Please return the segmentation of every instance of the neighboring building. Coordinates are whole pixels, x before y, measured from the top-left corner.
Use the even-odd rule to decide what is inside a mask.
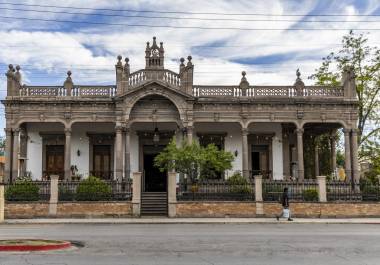
[[[145,171],[143,186],[146,190],[165,190],[166,177],[153,167],[153,157],[161,151],[172,137],[189,141],[198,140],[203,145],[214,142],[218,147],[232,152],[235,156],[232,170],[225,175],[241,170],[246,177],[261,174],[266,178],[281,179],[291,177],[304,180],[303,139],[328,132],[333,133],[340,128],[345,128],[346,175],[357,179],[359,175],[357,152],[357,132],[356,127],[358,102],[356,96],[354,75],[352,69],[346,69],[343,75],[343,86],[333,87],[305,86],[298,70],[295,84],[285,86],[250,86],[243,71],[240,84],[228,86],[215,84],[211,86],[193,84],[194,66],[190,55],[186,61],[181,57],[178,73],[164,69],[164,44],[157,45],[154,37],[152,45],[147,43],[145,54],[146,68],[131,73],[128,57],[123,64],[121,55],[116,64],[116,85],[101,86],[93,85],[76,85],[69,72],[63,86],[33,86],[21,84],[21,75],[19,65],[15,70],[11,64],[7,73],[7,98],[1,102],[5,105],[6,121],[6,157],[5,176],[8,181],[29,171],[35,179],[58,173],[62,179],[69,179],[76,174],[99,176],[106,179],[113,178],[121,179],[131,176],[131,172]],[[332,143],[331,167],[336,169],[335,154],[335,143]],[[317,166],[314,174],[319,175]]]

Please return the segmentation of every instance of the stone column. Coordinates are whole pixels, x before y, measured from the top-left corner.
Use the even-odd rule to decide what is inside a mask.
[[[318,188],[319,188],[318,192],[319,198],[319,202],[327,202],[326,184],[326,176],[317,176]]]
[[[12,181],[14,181],[18,176],[19,158],[19,138],[20,128],[15,128],[13,134],[13,148],[12,167]]]
[[[249,174],[248,149],[248,129],[246,128],[242,128],[242,160],[243,176],[247,178],[249,178]]]
[[[303,181],[304,179],[304,166],[303,147],[303,134],[304,130],[302,129],[298,129],[296,130],[297,136],[297,149],[298,167],[298,179],[299,181]]]
[[[317,142],[315,142],[314,151],[314,156],[315,174],[316,177],[319,176],[319,170],[320,172],[319,167],[319,147]]]
[[[192,144],[193,140],[193,126],[188,126],[187,129],[187,136],[188,144]]]
[[[177,173],[175,172],[169,172],[168,175],[168,213],[169,217],[175,217],[176,215],[176,201],[177,203],[176,196],[176,177]]]
[[[5,203],[5,198],[4,189],[3,178],[4,177],[0,176],[0,223],[3,222],[4,222]]]
[[[122,136],[123,130],[122,126],[116,126],[115,129],[116,133],[115,140],[115,176],[118,181],[120,181],[122,180],[123,170],[123,151]]]
[[[352,129],[351,140],[352,165],[352,170],[353,180],[356,182],[358,182],[360,178],[359,166],[358,155],[358,146],[357,129]]]
[[[255,187],[255,193],[256,211],[256,216],[260,216],[264,215],[263,199],[262,192],[263,180],[262,175],[256,175],[255,177],[254,175]]]
[[[344,132],[345,146],[345,166],[346,180],[348,181],[352,179],[351,168],[351,161],[350,138],[350,130],[348,129],[344,129],[343,132]]]
[[[72,131],[71,128],[65,128],[64,132],[65,134],[65,150],[64,169],[64,176],[65,180],[70,180],[71,176],[71,135]]]
[[[333,174],[336,173],[336,148],[335,137],[335,133],[333,133],[332,135],[331,133],[330,139],[331,155],[331,162],[332,172]]]
[[[51,175],[50,178],[50,192],[49,211],[49,216],[53,216],[57,215],[57,211],[58,195],[58,187],[59,175]]]
[[[5,128],[6,137],[5,142],[5,157],[4,176],[4,181],[8,183],[11,181],[11,171],[12,165],[11,167],[12,159],[12,130],[9,128]]]
[[[133,172],[133,188],[132,207],[132,214],[137,217],[140,216],[141,202],[141,177],[142,173],[140,172]]]
[[[282,142],[283,154],[283,170],[284,176],[288,177],[291,176],[290,167],[290,163],[289,146],[289,136],[284,133],[283,134]]]
[[[125,179],[129,179],[130,177],[130,128],[125,128],[125,152],[124,161],[125,173],[124,175]]]

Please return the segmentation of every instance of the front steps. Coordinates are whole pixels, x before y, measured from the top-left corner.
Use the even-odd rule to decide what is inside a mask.
[[[141,216],[167,216],[168,214],[168,205],[167,192],[142,192],[141,197]]]

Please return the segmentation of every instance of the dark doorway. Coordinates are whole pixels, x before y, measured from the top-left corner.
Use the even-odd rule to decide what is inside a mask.
[[[267,145],[253,145],[252,148],[251,159],[252,175],[261,175],[265,178],[267,178],[270,176],[269,163],[269,149]]]
[[[64,145],[47,145],[46,148],[46,169],[44,173],[45,176],[55,175],[59,175],[59,179],[62,180],[64,177]]]
[[[143,192],[167,192],[167,172],[161,172],[158,168],[154,166],[154,158],[159,154],[161,150],[163,150],[164,146],[144,146],[143,157],[144,175]]]
[[[112,175],[111,168],[111,146],[109,145],[94,145],[93,148],[93,170],[91,173],[91,175],[104,179],[111,179]]]

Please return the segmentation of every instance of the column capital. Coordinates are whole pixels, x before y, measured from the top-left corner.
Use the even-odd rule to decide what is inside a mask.
[[[304,133],[304,129],[302,128],[298,128],[295,130],[297,134],[303,134]]]
[[[125,127],[121,125],[116,125],[115,128],[116,133],[122,133],[122,131],[123,131]]]
[[[70,128],[66,128],[65,127],[64,132],[66,136],[70,136],[72,132],[72,129]]]
[[[355,136],[359,133],[359,129],[357,128],[355,128],[351,130],[353,136],[354,134]]]
[[[12,129],[10,128],[4,128],[4,130],[6,134],[7,135],[11,135],[12,131]]]
[[[241,132],[242,130],[242,135],[245,136],[246,136],[250,133],[249,132],[248,128],[242,128]]]
[[[129,134],[131,131],[130,127],[123,127],[123,131],[125,134]]]
[[[16,128],[14,128],[13,131],[15,134],[19,134],[21,129],[18,127]]]
[[[343,132],[345,135],[349,135],[349,134],[351,131],[352,130],[348,128],[344,128],[343,131]]]

